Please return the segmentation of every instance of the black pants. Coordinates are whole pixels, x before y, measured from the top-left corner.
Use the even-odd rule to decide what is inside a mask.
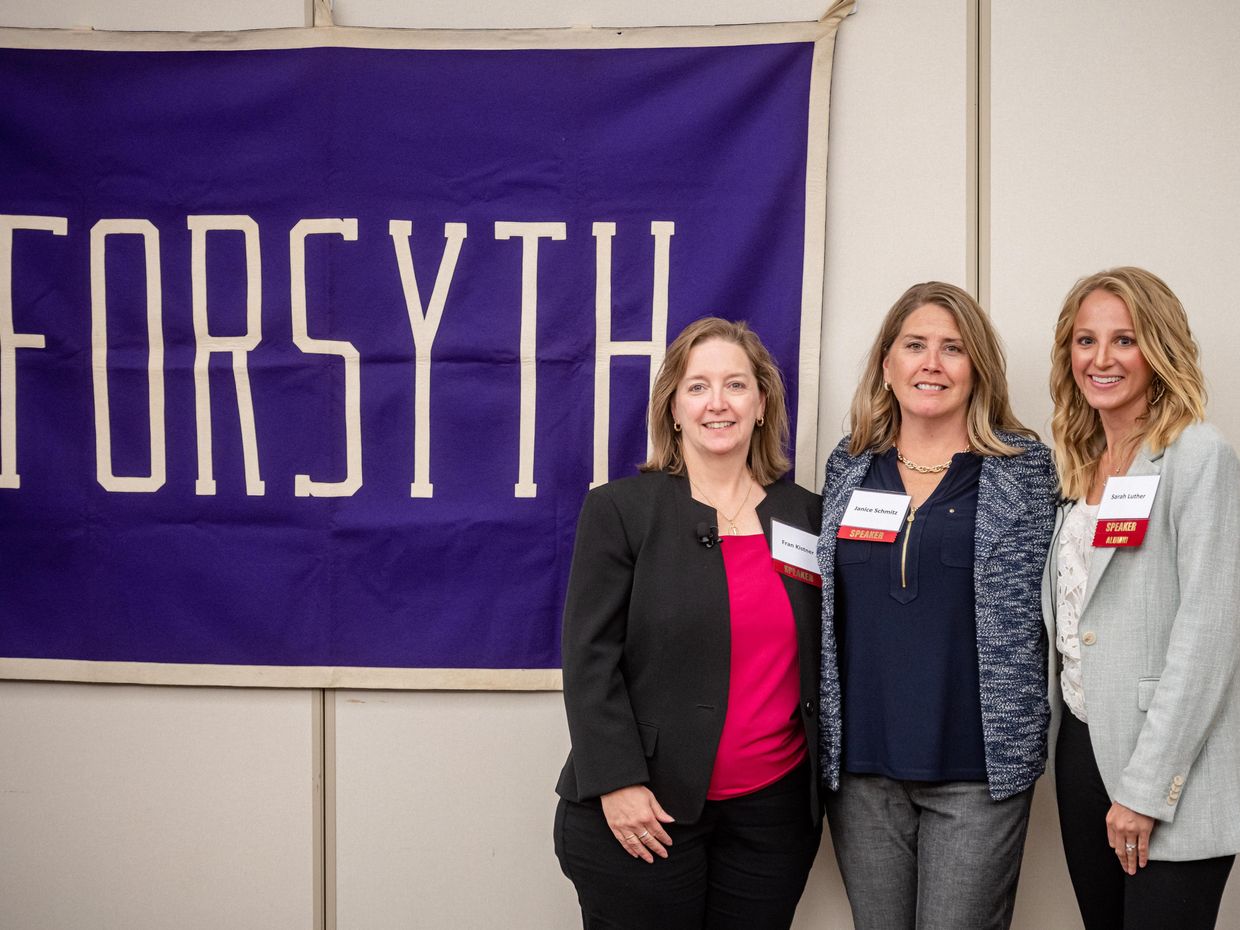
[[[1056,747],[1055,771],[1059,817],[1068,869],[1086,930],[1213,930],[1234,856],[1188,861],[1151,860],[1133,876],[1126,875],[1108,842],[1105,819],[1112,802],[1107,794],[1094,757],[1088,727],[1065,709]]]
[[[673,841],[667,860],[656,857],[652,864],[630,857],[608,829],[599,801],[580,803],[561,800],[556,813],[555,848],[564,873],[576,887],[586,930],[788,930],[820,841],[822,824],[815,826],[810,818],[808,762],[772,785],[743,797],[707,802],[701,819],[693,825],[665,825]]]

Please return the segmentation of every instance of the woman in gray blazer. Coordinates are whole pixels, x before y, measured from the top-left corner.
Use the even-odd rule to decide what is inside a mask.
[[[1055,766],[1060,819],[1068,868],[1087,930],[1212,929],[1240,836],[1240,462],[1217,431],[1203,422],[1206,390],[1184,308],[1163,280],[1137,267],[1120,267],[1084,278],[1068,294],[1056,325],[1051,381],[1057,464],[1067,502],[1050,554],[1044,584],[1044,606],[1060,673],[1052,695],[1067,705],[1058,733]],[[1142,519],[1138,510],[1118,521],[1096,518],[1106,494],[1149,494],[1130,478],[1158,478],[1143,540],[1127,535]]]

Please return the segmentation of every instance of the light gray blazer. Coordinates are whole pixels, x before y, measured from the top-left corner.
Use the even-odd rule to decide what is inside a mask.
[[[1141,450],[1127,474],[1161,475],[1146,536],[1140,547],[1094,550],[1079,627],[1086,711],[1093,749],[1108,793],[1113,800],[1157,820],[1150,839],[1150,858],[1165,860],[1201,859],[1240,852],[1240,461],[1216,429],[1207,424],[1194,424],[1160,455]],[[1058,536],[1056,532],[1043,581],[1043,607],[1053,644]],[[1050,692],[1058,714],[1062,703],[1057,674],[1052,674]]]

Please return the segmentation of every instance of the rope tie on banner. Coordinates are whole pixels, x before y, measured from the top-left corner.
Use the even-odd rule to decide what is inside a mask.
[[[314,0],[312,25],[316,28],[321,27],[334,27],[334,20],[332,10],[332,0]]]
[[[843,15],[851,15],[857,12],[860,0],[838,0],[820,17],[819,22],[827,22],[838,15],[841,19]],[[845,14],[844,8],[849,8]]]

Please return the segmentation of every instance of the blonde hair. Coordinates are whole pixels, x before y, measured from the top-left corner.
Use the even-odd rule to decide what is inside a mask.
[[[648,417],[652,451],[650,459],[640,467],[642,471],[665,471],[679,476],[686,473],[680,434],[675,429],[671,405],[677,389],[686,372],[689,356],[694,347],[709,340],[721,340],[742,348],[754,372],[759,390],[765,399],[764,424],[755,428],[750,439],[747,464],[755,480],[765,487],[782,477],[791,467],[786,450],[789,440],[789,422],[786,408],[784,383],[779,367],[759,338],[744,321],[732,322],[716,317],[705,317],[690,323],[669,346],[652,388]]]
[[[867,358],[861,379],[851,404],[849,453],[855,456],[865,451],[884,452],[894,445],[901,426],[900,408],[894,394],[885,387],[883,364],[906,320],[914,311],[926,305],[942,308],[954,318],[972,367],[973,383],[966,415],[969,442],[973,451],[981,455],[1010,456],[1021,454],[1024,450],[1008,444],[997,434],[1001,431],[1037,438],[1034,432],[1023,426],[1011,411],[1006,376],[1006,362],[1002,346],[986,313],[968,293],[951,284],[933,281],[912,286],[897,300],[886,315]]]
[[[1072,373],[1072,342],[1076,318],[1084,299],[1098,289],[1122,299],[1131,314],[1137,345],[1154,374],[1146,414],[1139,416],[1136,429],[1113,454],[1124,458],[1142,443],[1157,453],[1175,441],[1188,424],[1205,418],[1206,390],[1198,359],[1199,349],[1191,333],[1183,305],[1164,281],[1145,269],[1128,266],[1101,271],[1078,281],[1065,299],[1057,321],[1051,358],[1050,393],[1055,406],[1052,422],[1056,464],[1066,498],[1085,498],[1093,481],[1106,439],[1098,412],[1089,406]]]

